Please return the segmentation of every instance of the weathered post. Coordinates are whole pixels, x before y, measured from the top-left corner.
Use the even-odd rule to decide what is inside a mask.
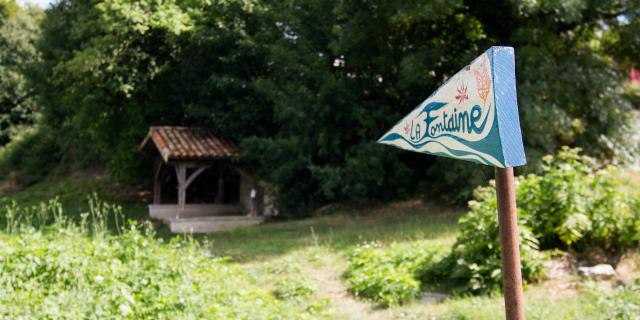
[[[180,219],[184,212],[186,200],[186,168],[187,170],[186,164],[182,163],[175,163],[175,167],[178,183],[178,201],[177,208],[176,219]]]
[[[411,151],[466,160],[496,167],[496,182],[502,263],[503,287],[505,302],[506,317],[510,320],[524,320],[524,306],[517,225],[513,167],[526,164],[518,114],[515,78],[514,50],[510,47],[491,47],[466,67],[453,76],[435,92],[385,134],[378,142]]]
[[[517,218],[513,168],[496,168],[496,187],[498,206],[498,214],[500,235],[502,266],[503,289],[505,304],[506,318],[521,320],[525,319],[524,312],[524,303],[522,285],[521,268],[519,246],[517,227]]]

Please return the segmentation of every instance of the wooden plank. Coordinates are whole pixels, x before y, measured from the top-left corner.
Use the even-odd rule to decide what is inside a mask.
[[[465,160],[498,167],[512,167],[526,164],[518,114],[516,94],[514,52],[512,47],[491,47],[466,67],[453,76],[429,97],[419,105],[382,137],[379,142],[407,150]]]

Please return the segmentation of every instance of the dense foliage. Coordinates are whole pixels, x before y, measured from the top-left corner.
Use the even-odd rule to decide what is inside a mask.
[[[15,15],[16,12],[20,10],[19,7],[15,1],[16,0],[0,0],[0,21],[3,21],[8,18],[14,15]]]
[[[593,159],[579,154],[579,149],[562,148],[556,156],[545,156],[540,175],[531,174],[517,179],[516,196],[518,204],[519,232],[523,279],[528,282],[541,276],[540,249],[570,249],[579,253],[589,248],[597,247],[614,256],[640,244],[640,199],[633,199],[621,190],[621,178],[614,167],[598,168]],[[474,194],[474,200],[469,203],[470,212],[460,219],[461,232],[450,254],[424,276],[426,280],[449,281],[459,285],[462,291],[477,293],[494,291],[501,288],[501,264],[495,188],[493,184],[486,187],[479,187]]]
[[[33,64],[38,60],[38,55],[35,47],[35,43],[38,36],[37,20],[40,13],[37,9],[32,8],[26,11],[17,5],[14,0],[1,0],[0,5],[0,147],[8,143],[21,125],[33,124],[35,117],[35,93],[30,87],[27,80],[28,73]]]
[[[579,154],[580,149],[563,148],[556,156],[547,156],[543,158],[542,171],[540,175],[531,175],[519,180],[518,199],[519,213],[526,224],[531,230],[543,249],[552,248],[570,248],[579,252],[593,246],[600,247],[610,254],[617,254],[626,249],[636,246],[640,243],[640,209],[637,200],[621,190],[625,180],[615,166],[598,167],[594,159]]]
[[[355,295],[378,302],[384,306],[396,306],[417,297],[422,291],[419,277],[428,269],[433,261],[438,261],[438,253],[442,252],[442,248],[434,246],[428,243],[394,244],[384,248],[378,244],[373,243],[360,246],[349,253],[349,267],[345,275],[346,280]]]
[[[495,186],[491,185],[487,187],[480,187],[474,191],[474,200],[470,204],[470,211],[459,220],[461,231],[450,253],[443,259],[437,263],[423,275],[423,281],[451,285],[456,292],[467,293],[486,293],[498,291],[502,288],[501,258]],[[542,274],[542,257],[539,251],[538,241],[533,235],[529,227],[523,223],[520,211],[518,224],[522,277],[524,282],[528,282],[539,278]]]
[[[151,228],[122,223],[119,207],[92,200],[90,209],[79,224],[69,222],[59,203],[54,201],[31,208],[7,207],[1,210],[5,229],[0,234],[0,301],[0,318],[17,319],[306,319],[313,318],[316,309],[298,310],[289,296],[281,297],[269,290],[261,288],[254,277],[237,266],[218,258],[208,256],[204,248],[200,248],[197,242],[178,238],[166,243],[154,236]],[[283,287],[279,292],[294,294],[289,287]],[[109,225],[113,225],[119,233],[109,234]]]
[[[41,128],[67,164],[107,163],[113,176],[125,180],[139,177],[146,167],[136,148],[150,124],[193,125],[211,128],[237,141],[262,178],[276,187],[281,207],[297,214],[330,201],[380,199],[416,192],[468,189],[486,180],[490,172],[468,163],[444,160],[391,150],[375,144],[375,139],[451,75],[492,44],[512,44],[516,49],[520,109],[527,153],[534,168],[540,157],[564,144],[586,146],[591,154],[607,157],[627,153],[629,141],[621,139],[631,107],[630,98],[621,91],[627,68],[639,65],[636,51],[640,34],[634,31],[638,24],[638,1],[607,1],[537,2],[515,0],[482,2],[464,1],[298,1],[122,0],[82,1],[62,0],[46,11],[38,47],[43,59],[30,77],[33,90],[39,93],[43,119]]]

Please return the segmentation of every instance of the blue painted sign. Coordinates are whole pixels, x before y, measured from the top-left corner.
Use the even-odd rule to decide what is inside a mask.
[[[411,151],[436,155],[471,161],[497,167],[512,167],[527,164],[523,147],[517,106],[515,72],[514,51],[512,47],[491,47],[466,67],[453,76],[429,97],[385,134],[378,142]]]

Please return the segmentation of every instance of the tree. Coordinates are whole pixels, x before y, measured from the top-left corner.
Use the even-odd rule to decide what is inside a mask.
[[[14,1],[2,1],[0,5],[0,108],[0,146],[7,144],[10,140],[17,126],[34,123],[35,101],[34,93],[29,87],[27,80],[27,73],[29,69],[38,59],[35,43],[39,31],[34,21],[39,13],[35,8],[26,12],[19,8]]]
[[[342,1],[337,11],[340,15],[337,52],[345,56],[349,72],[359,79],[381,75],[389,89],[381,90],[369,85],[363,92],[383,92],[389,101],[395,101],[393,119],[398,119],[472,58],[491,45],[502,44],[515,46],[520,111],[527,155],[534,169],[542,155],[549,153],[562,145],[582,146],[592,154],[608,157],[612,155],[611,142],[627,124],[630,104],[621,91],[625,70],[619,64],[622,52],[633,53],[626,48],[616,52],[603,45],[606,39],[616,39],[622,30],[620,17],[625,15],[630,18],[628,25],[633,25],[637,19],[638,2],[629,1],[574,1],[569,4],[562,2],[495,1],[485,2],[445,1],[418,2],[392,1],[354,1]],[[474,165],[437,159],[435,165],[424,164],[434,181],[444,181],[431,187],[443,186],[445,191],[453,186],[470,186],[491,175],[490,170],[480,170]],[[388,120],[383,127],[389,127],[395,120]],[[374,96],[373,101],[384,100]]]
[[[60,133],[59,144],[70,156],[71,161],[79,163],[107,162],[111,171],[116,177],[126,178],[136,166],[136,147],[146,130],[146,123],[161,119],[171,123],[173,118],[181,119],[183,112],[179,107],[154,104],[166,97],[152,96],[154,79],[171,66],[176,48],[176,39],[182,33],[192,28],[191,19],[175,1],[67,1],[59,1],[55,6],[47,11],[43,26],[43,37],[39,45],[43,59],[34,82],[43,102],[45,122]]]
[[[244,151],[243,161],[253,162],[261,178],[275,186],[282,208],[296,214],[332,201],[361,201],[430,192],[448,192],[460,200],[469,197],[465,191],[491,177],[491,168],[392,150],[374,143],[381,134],[469,61],[491,45],[515,45],[520,110],[530,168],[535,168],[541,156],[563,145],[580,146],[593,155],[611,159],[628,144],[620,138],[632,106],[622,91],[625,69],[638,63],[638,1],[606,1],[538,2],[511,0],[477,2],[459,0],[451,1],[349,0],[334,2],[315,0],[260,1],[240,0],[137,1],[129,0],[81,1],[63,0],[47,11],[39,47],[43,58],[32,81],[43,105],[43,123],[56,132],[58,145],[76,162],[107,162],[114,177],[129,178],[141,168],[136,147],[149,125],[178,124],[205,126],[237,141]]]
[[[14,16],[20,9],[18,5],[15,1],[16,0],[0,0],[0,23],[9,18]]]

